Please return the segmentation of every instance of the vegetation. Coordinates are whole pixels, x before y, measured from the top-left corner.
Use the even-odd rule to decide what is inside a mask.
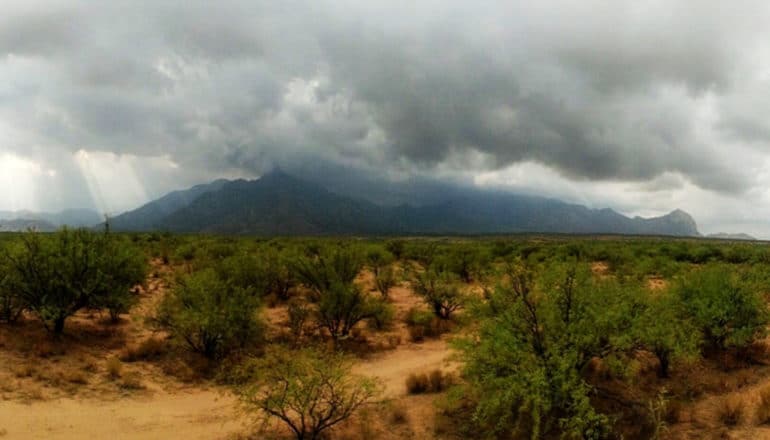
[[[83,229],[75,230],[64,229],[54,234],[47,235],[31,232],[23,235],[4,255],[4,266],[7,272],[3,278],[2,295],[6,318],[17,318],[20,309],[29,309],[39,317],[46,327],[58,335],[64,331],[66,319],[83,308],[107,308],[114,319],[129,309],[135,298],[130,289],[144,281],[146,272],[146,261],[143,254],[127,242],[107,232],[98,233]]]
[[[374,351],[398,350],[406,331],[413,343],[452,334],[430,342],[431,349],[450,339],[457,354],[457,375],[434,369],[400,377],[408,395],[434,393],[438,404],[437,437],[578,439],[663,437],[680,422],[672,413],[687,414],[703,395],[713,396],[712,420],[727,430],[746,421],[769,424],[770,392],[759,386],[758,399],[746,399],[734,391],[767,377],[769,354],[764,346],[769,320],[766,295],[770,292],[770,248],[763,245],[697,240],[612,238],[530,237],[375,239],[304,238],[278,239],[159,234],[122,234],[66,229],[56,233],[0,234],[0,350],[19,349],[14,358],[54,364],[66,358],[65,339],[16,342],[9,336],[31,334],[27,324],[43,335],[39,322],[55,334],[77,326],[84,333],[77,344],[110,347],[100,359],[82,362],[86,368],[112,380],[100,381],[119,389],[138,389],[150,383],[143,363],[155,363],[163,371],[187,381],[217,366],[218,379],[234,387],[248,413],[268,427],[282,422],[298,439],[338,435],[338,427],[376,399],[380,388],[374,381],[350,375],[351,362]],[[160,332],[152,336],[125,330],[145,323],[137,316],[149,309]],[[23,365],[13,370],[18,382],[46,376],[45,367]],[[84,375],[50,377],[45,384],[94,384]],[[405,433],[416,418],[400,413],[392,417]],[[405,282],[398,295],[388,296],[402,275]],[[393,402],[400,408],[409,408],[411,396]],[[177,356],[184,349],[201,355]],[[133,308],[141,290],[142,307]],[[107,312],[117,325],[101,319]],[[361,413],[353,425],[366,424]]]
[[[291,351],[277,350],[271,352],[263,358],[255,360],[255,377],[244,385],[236,386],[235,390],[247,411],[252,414],[266,427],[271,419],[277,419],[288,427],[298,440],[309,439],[319,439],[328,430],[352,417],[363,406],[373,403],[381,391],[377,383],[372,379],[350,375],[350,361],[342,354],[325,354],[315,350]]]
[[[412,278],[412,285],[415,292],[418,295],[425,301],[432,310],[436,317],[447,320],[451,318],[451,315],[463,306],[465,297],[459,285],[450,274],[440,272],[434,269],[430,269],[422,272],[416,272]]]
[[[259,298],[252,290],[232,286],[220,278],[214,270],[208,269],[182,277],[174,289],[161,304],[158,315],[158,321],[171,332],[174,337],[185,344],[191,350],[213,360],[222,359],[235,350],[244,349],[258,341],[262,331],[262,326],[256,314],[259,304]]]

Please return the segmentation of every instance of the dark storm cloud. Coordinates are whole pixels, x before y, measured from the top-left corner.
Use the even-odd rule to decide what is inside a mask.
[[[763,34],[764,3],[751,1],[728,9],[722,3],[704,2],[696,9],[688,2],[478,2],[226,1],[217,3],[117,1],[106,3],[69,2],[9,5],[0,27],[0,61],[8,67],[0,76],[0,117],[22,134],[2,147],[23,153],[31,148],[111,151],[119,154],[168,155],[191,173],[201,169],[242,170],[257,174],[275,164],[302,163],[307,156],[380,171],[392,168],[425,175],[447,167],[461,173],[497,170],[526,161],[542,163],[575,181],[645,181],[667,173],[679,173],[703,189],[739,193],[754,184],[742,167],[724,158],[738,154],[722,146],[723,138],[770,142],[770,122],[751,116],[746,97],[755,89],[743,90],[735,84],[745,69],[764,55],[755,49]],[[757,88],[767,84],[752,77]]]

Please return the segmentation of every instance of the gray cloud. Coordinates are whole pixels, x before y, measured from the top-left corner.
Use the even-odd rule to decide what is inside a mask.
[[[519,163],[536,162],[552,168],[567,180],[583,182],[643,182],[674,174],[705,190],[741,195],[756,185],[744,161],[725,159],[753,158],[770,143],[770,125],[757,110],[757,97],[769,82],[755,73],[770,66],[770,52],[763,42],[768,9],[764,2],[746,1],[735,7],[707,0],[696,9],[688,2],[493,2],[427,1],[417,2],[292,1],[223,1],[214,6],[203,1],[151,1],[10,3],[0,23],[0,117],[15,133],[0,149],[27,155],[32,151],[102,151],[143,156],[169,156],[193,177],[201,171],[258,174],[274,164],[305,164],[308,156],[363,169],[424,175],[500,171]]]

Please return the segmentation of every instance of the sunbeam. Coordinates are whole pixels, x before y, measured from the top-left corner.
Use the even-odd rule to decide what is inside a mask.
[[[39,178],[43,175],[44,171],[39,164],[30,160],[14,155],[6,153],[0,153],[0,206],[6,209],[15,210],[35,210],[39,208],[39,203],[37,195]]]
[[[77,165],[86,181],[91,197],[99,211],[109,215],[117,214],[130,207],[135,207],[147,201],[148,195],[145,187],[137,173],[135,164],[137,157],[100,152],[93,152],[80,149],[74,156]]]

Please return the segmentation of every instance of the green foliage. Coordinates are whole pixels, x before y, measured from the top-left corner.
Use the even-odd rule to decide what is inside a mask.
[[[129,244],[128,240],[112,237],[106,245],[100,259],[100,269],[102,277],[101,287],[96,293],[94,300],[90,306],[107,309],[113,322],[117,321],[120,314],[128,313],[139,299],[132,291],[133,287],[144,282],[147,276],[148,269],[145,256],[136,246]]]
[[[346,284],[336,283],[326,290],[322,291],[319,298],[315,319],[319,327],[326,329],[335,341],[347,337],[354,326],[364,320],[382,316],[386,304],[380,299],[375,299],[361,291],[359,287],[352,283]]]
[[[374,273],[374,284],[376,289],[381,294],[383,298],[388,298],[390,289],[394,287],[398,284],[398,278],[395,271],[392,266],[386,266],[378,269]]]
[[[632,325],[637,299],[632,293],[627,294],[616,284],[593,280],[585,268],[553,266],[538,274],[519,261],[508,268],[504,283],[492,293],[488,304],[475,311],[481,322],[479,336],[460,344],[466,363],[465,375],[479,400],[475,410],[475,418],[483,432],[490,436],[506,435],[536,439],[559,431],[562,438],[603,438],[609,433],[609,419],[594,409],[589,399],[592,389],[580,373],[593,357],[623,356],[631,343],[626,336]]]
[[[244,385],[236,385],[235,391],[248,414],[253,414],[264,430],[271,419],[277,419],[288,427],[297,439],[319,439],[331,428],[349,419],[361,408],[374,402],[381,393],[381,388],[377,382],[369,378],[350,375],[351,363],[342,354],[326,354],[313,350],[291,351],[276,350],[269,352],[264,358],[252,360],[255,365],[247,367],[257,373]]]
[[[235,350],[244,349],[260,341],[263,331],[262,325],[257,316],[259,299],[252,290],[234,286],[221,279],[213,269],[207,269],[181,278],[171,293],[165,297],[159,308],[158,321],[169,330],[174,337],[188,346],[190,350],[203,354],[207,358],[216,360],[223,358]]]
[[[319,296],[328,291],[336,284],[349,284],[353,282],[360,272],[364,265],[364,258],[359,250],[352,247],[335,246],[319,248],[316,254],[309,257],[300,258],[295,262],[294,269],[299,280],[314,291]]]
[[[745,348],[755,340],[765,335],[770,316],[762,296],[753,281],[748,275],[739,273],[727,266],[721,265],[710,265],[700,270],[696,270],[681,278],[676,287],[676,294],[696,326],[700,328],[706,341],[714,348],[722,350],[730,347]]]
[[[18,320],[26,308],[26,306],[21,297],[17,295],[13,287],[14,282],[11,280],[12,272],[5,265],[5,261],[0,260],[0,322],[12,323]]]
[[[433,311],[436,316],[442,319],[450,319],[453,313],[463,307],[466,298],[457,281],[452,275],[445,272],[441,272],[433,268],[423,271],[414,271],[411,278],[413,291],[424,300]]]
[[[145,258],[132,244],[109,233],[98,233],[83,229],[74,230],[64,229],[54,234],[46,236],[32,231],[22,235],[18,244],[5,255],[5,260],[10,273],[8,288],[18,297],[25,306],[36,313],[47,327],[57,334],[63,333],[66,318],[85,307],[108,307],[113,317],[127,310],[134,301],[130,289],[144,280],[146,269]]]
[[[638,318],[634,326],[634,330],[631,336],[643,347],[655,355],[659,362],[658,377],[667,378],[669,374],[669,368],[672,363],[681,360],[695,359],[698,355],[701,339],[700,331],[693,323],[677,298],[666,292],[659,296],[653,297],[646,301],[645,308]]]

